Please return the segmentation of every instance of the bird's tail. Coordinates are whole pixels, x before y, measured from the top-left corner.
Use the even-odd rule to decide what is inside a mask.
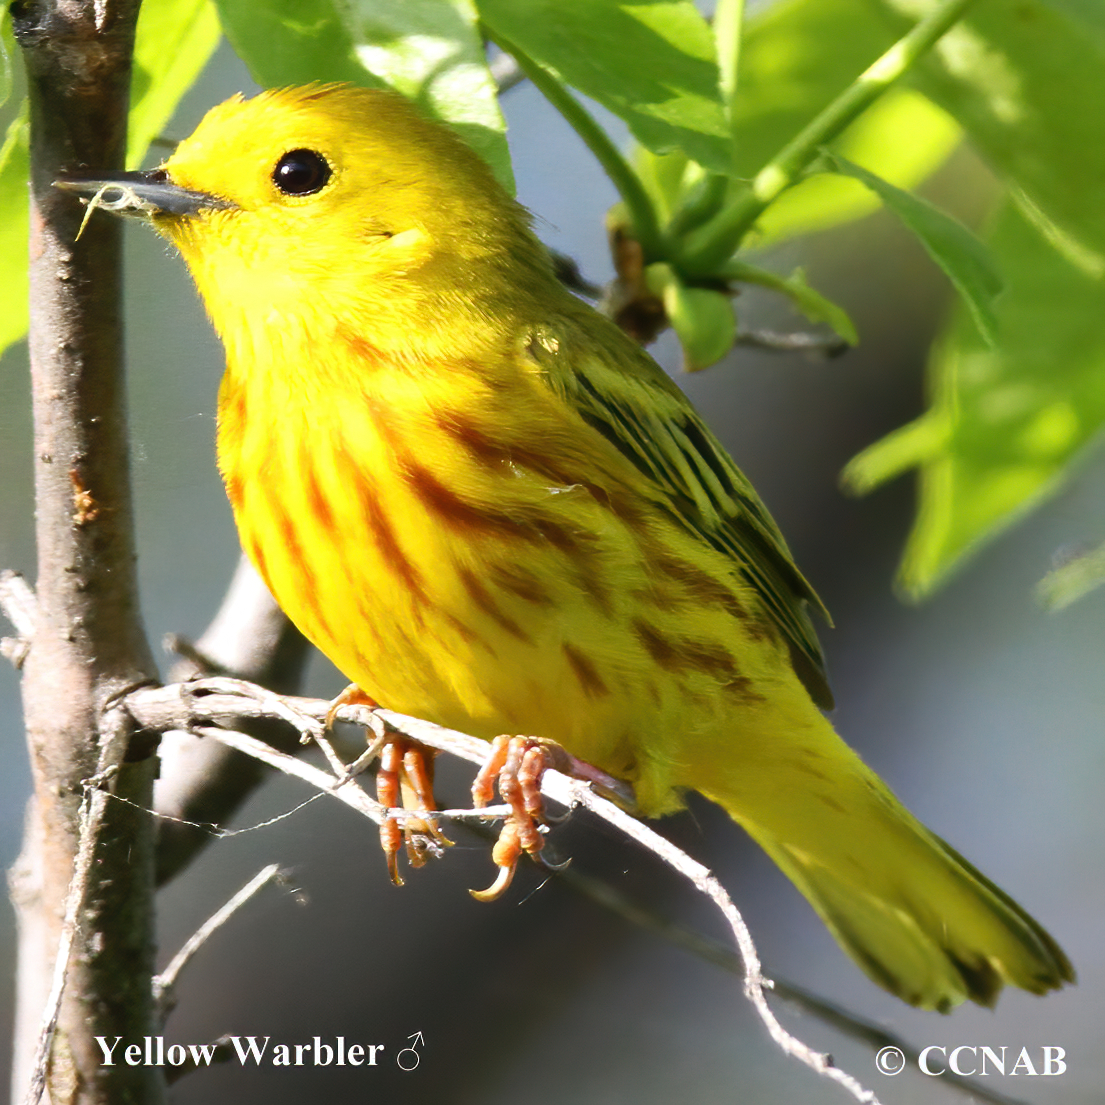
[[[742,755],[715,757],[706,786],[698,780],[690,784],[723,806],[759,843],[808,900],[842,946],[873,980],[912,1005],[946,1012],[966,999],[990,1006],[1006,983],[1040,995],[1075,979],[1072,965],[1054,940],[1027,912],[905,809],[886,785],[842,742],[823,715],[795,699],[791,726],[781,732],[779,704],[774,702],[763,733],[741,733]]]

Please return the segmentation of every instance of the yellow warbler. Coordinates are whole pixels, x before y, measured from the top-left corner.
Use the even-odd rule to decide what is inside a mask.
[[[143,214],[180,249],[226,348],[227,367],[219,398],[219,461],[244,548],[289,616],[367,695],[383,705],[487,738],[508,732],[545,738],[634,786],[639,810],[650,817],[678,809],[688,788],[717,801],[755,838],[803,893],[844,948],[874,980],[911,1004],[945,1011],[967,998],[990,1005],[1006,982],[1040,994],[1074,978],[1066,956],[1036,921],[909,813],[837,735],[820,710],[832,704],[807,607],[822,608],[752,488],[673,382],[627,336],[560,286],[524,210],[502,191],[485,165],[446,128],[425,120],[397,95],[339,85],[273,91],[218,105],[158,171],[85,181],[80,191],[117,183],[113,209]]]

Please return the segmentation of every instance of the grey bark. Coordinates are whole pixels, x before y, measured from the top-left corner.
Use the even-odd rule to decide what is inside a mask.
[[[156,767],[153,742],[121,732],[108,721],[109,705],[127,689],[151,679],[156,672],[140,623],[136,585],[119,299],[121,276],[120,227],[108,218],[93,219],[78,243],[81,207],[51,187],[59,172],[82,167],[121,168],[124,158],[132,47],[139,0],[21,0],[12,7],[13,29],[26,63],[31,112],[31,335],[38,566],[36,623],[24,666],[23,695],[34,786],[24,848],[12,877],[21,940],[15,1093],[24,1094],[79,839],[79,815],[87,781],[106,763],[117,766],[103,786],[148,809]],[[48,1075],[48,1093],[56,1103],[159,1102],[162,1084],[155,1068],[103,1065],[95,1035],[139,1039],[153,1030],[153,827],[150,815],[123,802],[108,801],[77,932]]]

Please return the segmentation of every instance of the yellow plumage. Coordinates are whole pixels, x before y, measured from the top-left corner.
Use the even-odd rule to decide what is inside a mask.
[[[912,817],[836,734],[817,706],[831,703],[806,605],[820,607],[755,493],[674,385],[630,339],[559,286],[524,214],[461,141],[390,93],[314,86],[230,101],[213,110],[149,183],[195,195],[154,215],[155,226],[180,247],[227,350],[227,370],[220,395],[219,458],[245,549],[292,620],[368,695],[389,707],[479,735],[523,733],[556,740],[572,753],[634,784],[642,813],[652,816],[678,809],[687,788],[718,801],[756,838],[812,904],[844,947],[874,979],[912,1004],[945,1010],[966,998],[989,1004],[1006,982],[1040,994],[1074,977],[1064,954],[1035,921]]]

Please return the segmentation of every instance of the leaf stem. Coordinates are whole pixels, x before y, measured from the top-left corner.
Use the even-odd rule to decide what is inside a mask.
[[[637,174],[606,133],[591,115],[555,77],[512,43],[484,24],[484,32],[500,49],[514,57],[531,81],[574,129],[597,159],[615,186],[628,211],[635,237],[643,249],[646,263],[663,258],[662,238],[655,210]]]
[[[690,274],[707,273],[731,256],[744,236],[767,207],[784,191],[794,185],[818,155],[821,147],[836,137],[895,82],[911,69],[926,52],[960,19],[973,0],[942,0],[937,6],[902,38],[896,42],[759,171],[742,197],[685,240],[679,261],[680,269]]]
[[[719,65],[719,86],[724,110],[732,134],[735,138],[736,99],[739,82],[739,73],[743,31],[745,0],[719,0],[713,20],[713,30]]]

